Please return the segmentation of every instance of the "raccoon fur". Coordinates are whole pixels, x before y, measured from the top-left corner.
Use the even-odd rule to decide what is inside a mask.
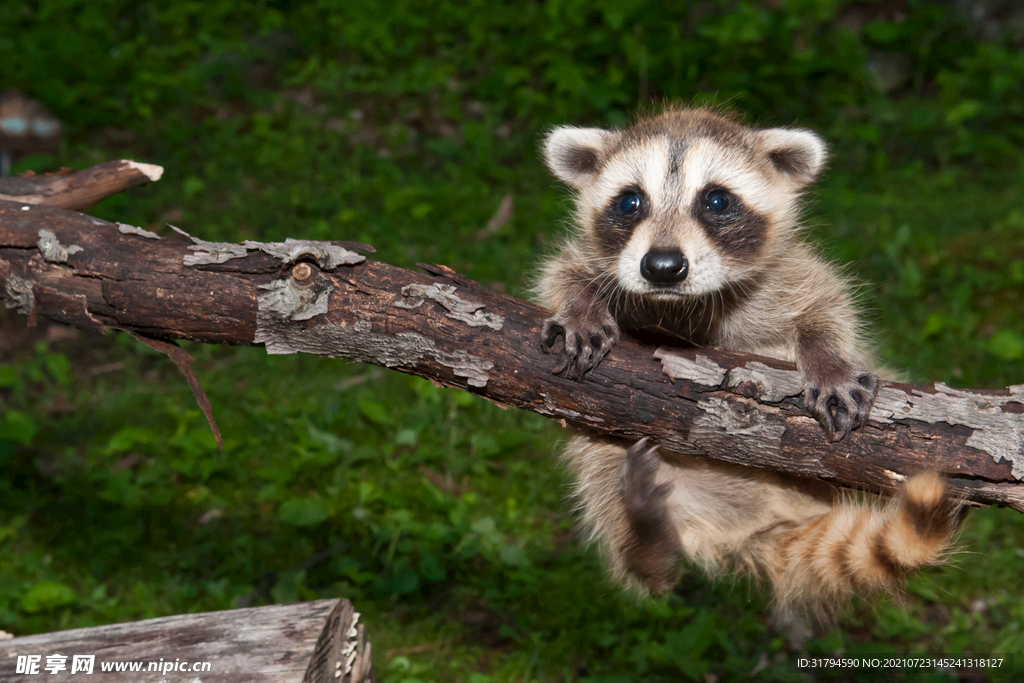
[[[795,361],[804,380],[804,403],[823,426],[825,438],[835,442],[866,422],[878,389],[878,376],[843,277],[802,240],[799,219],[802,192],[817,179],[827,157],[826,144],[813,132],[790,128],[754,129],[711,109],[670,108],[620,131],[566,126],[555,128],[544,141],[543,156],[552,173],[574,191],[576,208],[572,233],[559,252],[544,262],[536,293],[540,303],[554,312],[541,333],[545,349],[560,355],[554,371],[578,380],[600,363],[625,330]],[[669,591],[679,579],[679,560],[684,557],[713,575],[726,571],[745,572],[771,584],[777,622],[790,626],[807,618],[829,620],[850,595],[897,591],[910,571],[942,561],[955,530],[955,508],[939,475],[927,472],[911,476],[887,505],[860,502],[828,485],[785,478],[712,460],[659,450],[579,433],[565,447],[564,460],[575,479],[575,495],[584,518],[615,579],[647,593]]]

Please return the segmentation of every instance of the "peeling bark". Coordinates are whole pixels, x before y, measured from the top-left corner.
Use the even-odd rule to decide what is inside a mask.
[[[333,270],[342,265],[350,265],[362,262],[366,257],[344,246],[353,244],[365,251],[373,251],[372,247],[356,243],[343,243],[321,242],[288,238],[284,243],[262,243],[248,240],[240,244],[206,241],[194,237],[174,226],[169,226],[177,233],[191,240],[194,244],[188,248],[196,253],[184,258],[183,263],[188,266],[207,265],[223,263],[229,260],[244,257],[250,250],[263,252],[279,259],[282,265],[290,265],[303,258],[316,262],[322,269]]]
[[[6,308],[14,308],[19,313],[31,316],[34,321],[35,305],[34,293],[31,282],[16,275],[10,274],[5,277],[3,271],[5,267],[9,269],[9,263],[0,261],[0,277],[3,277],[4,287],[4,294],[3,298]]]
[[[456,288],[451,285],[432,285],[428,287],[417,285],[410,285],[402,288],[402,298],[393,304],[401,308],[413,309],[418,308],[428,299],[435,301],[448,311],[448,317],[456,320],[460,320],[471,326],[486,326],[496,331],[500,331],[504,322],[504,318],[494,313],[483,312],[484,304],[477,302],[468,302],[463,300],[456,295]]]
[[[81,251],[81,247],[75,245],[63,246],[53,233],[42,228],[39,232],[39,238],[38,247],[41,254],[45,260],[51,263],[66,263],[69,256]]]
[[[311,353],[377,364],[468,390],[499,405],[521,408],[614,437],[633,440],[646,436],[675,452],[699,454],[729,462],[876,491],[890,490],[907,475],[928,468],[946,473],[955,494],[977,504],[1000,503],[1024,510],[1024,384],[1001,391],[960,391],[938,384],[932,387],[884,383],[868,424],[834,445],[802,405],[800,376],[791,363],[715,349],[650,347],[626,337],[592,374],[579,383],[551,374],[556,360],[542,352],[538,334],[548,313],[535,306],[481,286],[443,266],[424,265],[424,274],[365,259],[366,244],[293,240],[277,243],[224,244],[194,239],[152,239],[156,236],[59,209],[0,202],[0,291],[8,308],[91,329],[113,328],[160,339],[187,339],[209,343],[265,346],[269,353]],[[54,235],[50,244],[79,246],[48,261],[39,231]]]
[[[124,234],[133,234],[143,236],[152,239],[160,239],[160,236],[154,232],[141,228],[118,222],[116,224],[120,232]]]

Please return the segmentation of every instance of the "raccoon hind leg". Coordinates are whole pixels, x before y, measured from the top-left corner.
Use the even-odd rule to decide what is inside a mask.
[[[647,447],[647,439],[642,439],[627,450],[621,485],[622,501],[625,510],[628,528],[620,549],[626,570],[645,588],[652,593],[661,593],[671,590],[680,577],[679,562],[682,550],[678,533],[669,511],[667,500],[672,491],[672,482],[656,485],[655,481],[660,462],[657,447]]]

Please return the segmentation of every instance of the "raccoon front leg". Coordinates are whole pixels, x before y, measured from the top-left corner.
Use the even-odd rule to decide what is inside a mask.
[[[820,423],[831,441],[840,441],[852,430],[866,425],[879,388],[878,375],[855,366],[842,352],[845,341],[854,337],[854,332],[837,329],[836,319],[822,316],[815,323],[805,320],[798,330],[797,364],[804,377],[804,403]]]
[[[609,309],[607,302],[599,295],[595,276],[582,266],[571,261],[569,255],[562,255],[549,264],[540,286],[545,299],[556,312],[544,325],[541,336],[542,347],[545,352],[552,353],[559,337],[563,338],[563,346],[559,361],[553,372],[575,380],[581,379],[585,373],[596,367],[619,339],[619,328]]]
[[[656,476],[660,463],[657,447],[647,448],[647,439],[643,438],[626,451],[626,462],[622,478],[622,498],[628,523],[628,531],[620,547],[625,568],[643,586],[653,594],[670,591],[679,580],[680,572],[678,566],[682,551],[677,530],[670,515],[667,500],[672,491],[671,481],[656,486]]]

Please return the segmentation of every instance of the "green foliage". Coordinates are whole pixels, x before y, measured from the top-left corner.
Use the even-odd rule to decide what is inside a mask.
[[[53,581],[43,581],[34,585],[23,594],[20,601],[20,607],[22,611],[29,614],[37,612],[75,604],[77,600],[77,595],[69,586]]]
[[[536,158],[538,134],[555,123],[618,124],[660,99],[727,104],[758,123],[813,125],[827,136],[838,160],[813,199],[810,233],[866,284],[862,295],[885,358],[917,380],[999,388],[1024,378],[1024,222],[1021,117],[1024,57],[1007,38],[980,43],[963,20],[938,4],[912,1],[904,19],[856,21],[861,5],[823,0],[715,1],[660,5],[628,1],[519,3],[329,2],[15,2],[0,3],[0,84],[20,87],[59,114],[69,131],[60,154],[21,159],[16,170],[86,165],[124,155],[166,166],[162,181],[98,204],[94,215],[161,230],[169,221],[207,239],[335,238],[368,241],[391,263],[439,262],[520,295],[534,261],[560,231],[569,207]],[[201,610],[344,595],[354,600],[370,627],[381,678],[388,681],[453,681],[800,680],[782,639],[767,626],[765,596],[745,582],[711,584],[691,574],[667,600],[636,600],[607,586],[596,558],[574,535],[565,480],[552,455],[562,431],[539,416],[515,413],[415,378],[322,358],[266,356],[263,350],[189,347],[226,441],[219,452],[179,372],[161,355],[125,336],[67,339],[24,331],[24,318],[0,314],[0,628],[20,634]],[[905,607],[855,605],[837,629],[810,644],[810,652],[1021,652],[1024,604],[1017,589],[1024,525],[1018,513],[989,510],[971,515],[956,565],[913,579]],[[516,200],[513,218],[490,234],[480,232],[507,193]],[[904,680],[943,680],[919,671]]]
[[[1008,41],[981,43],[970,39],[965,19],[939,4],[913,0],[903,21],[869,21],[857,29],[855,6],[834,0],[788,0],[776,3],[731,0],[662,4],[631,0],[534,3],[458,3],[405,0],[180,3],[49,0],[40,11],[25,1],[0,6],[0,23],[12,29],[0,42],[8,84],[46,94],[47,103],[77,130],[98,130],[111,124],[141,133],[160,156],[188,145],[205,128],[218,128],[238,110],[269,105],[275,98],[268,89],[314,87],[323,102],[372,117],[389,148],[413,140],[424,126],[501,120],[532,134],[548,122],[566,120],[621,123],[635,105],[664,100],[724,102],[763,121],[813,121],[848,139],[840,153],[877,164],[893,154],[943,163],[965,159],[1008,160],[1021,140],[1023,53]],[[263,112],[251,119],[245,132],[258,138],[275,137],[275,115]],[[166,128],[168,110],[187,111],[199,126]],[[878,64],[895,55],[900,59],[895,76],[881,83]],[[201,177],[189,176],[184,187],[186,196],[202,187]],[[445,140],[422,141],[443,154]]]

